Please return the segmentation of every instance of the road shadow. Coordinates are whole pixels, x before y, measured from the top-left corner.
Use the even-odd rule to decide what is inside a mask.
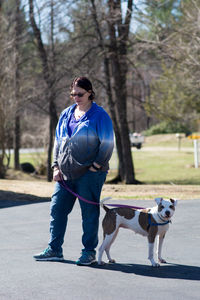
[[[153,268],[152,266],[137,264],[121,264],[117,263],[113,264],[107,264],[100,266],[96,263],[90,266],[93,268],[95,268],[103,270],[116,271],[120,272],[133,274],[142,276],[160,278],[176,279],[189,280],[195,280],[199,281],[200,279],[200,267],[194,266],[185,265],[177,264],[167,264],[163,265],[158,268]]]
[[[85,268],[87,267],[92,268],[99,269],[99,271],[114,271],[143,276],[148,277],[160,278],[175,279],[185,280],[200,281],[200,267],[196,266],[185,265],[179,264],[174,264],[170,263],[164,264],[157,268],[153,268],[153,267],[149,265],[135,264],[129,264],[123,263],[125,264],[116,263],[112,264],[108,263],[103,265],[98,265],[96,261],[95,263],[92,264],[88,266],[76,266],[78,267]],[[56,263],[67,264],[71,264],[76,265],[76,262],[72,260],[68,260],[64,259],[65,260],[57,262],[59,261],[53,262]]]
[[[77,266],[80,267],[88,267],[98,269],[101,271],[114,271],[137,275],[141,276],[159,278],[176,279],[185,280],[200,281],[200,267],[196,266],[185,265],[177,264],[172,264],[170,263],[164,264],[158,268],[153,268],[153,267],[149,265],[133,264],[122,264],[118,263],[112,264],[99,265],[95,263],[89,266]],[[74,264],[75,264],[75,261],[69,260],[64,260],[59,263]]]
[[[51,201],[49,197],[39,197],[34,195],[22,193],[17,193],[10,191],[4,191],[0,190],[0,209],[5,208],[22,205],[34,204],[36,203],[47,202]]]

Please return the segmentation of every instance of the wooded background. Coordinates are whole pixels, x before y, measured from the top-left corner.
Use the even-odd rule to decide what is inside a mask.
[[[92,82],[96,93],[96,102],[104,107],[109,113],[112,119],[115,132],[116,144],[119,160],[118,180],[128,183],[138,183],[135,175],[129,136],[129,132],[141,132],[149,128],[153,125],[164,121],[168,124],[174,125],[179,131],[190,132],[197,130],[200,110],[199,84],[200,73],[200,0],[151,0],[145,1],[123,0],[75,0],[0,0],[0,178],[4,178],[9,164],[9,155],[6,149],[14,148],[15,169],[20,169],[20,148],[44,147],[47,152],[47,181],[52,180],[51,159],[55,128],[60,112],[67,106],[71,104],[69,88],[74,76],[88,76]]]

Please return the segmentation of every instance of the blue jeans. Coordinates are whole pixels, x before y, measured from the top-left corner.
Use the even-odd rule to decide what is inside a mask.
[[[62,245],[64,241],[64,237],[67,225],[68,217],[69,214],[72,210],[76,200],[76,197],[69,192],[56,181],[54,193],[52,197],[51,204],[50,236],[49,246],[53,250],[57,252],[62,253]],[[102,187],[105,181],[107,172],[103,172],[99,171],[95,172],[88,170],[84,175],[77,179],[69,180],[65,181],[66,185],[73,191],[79,195],[86,199],[94,202],[99,203]],[[84,247],[83,251],[93,251],[95,254],[95,249],[98,243],[98,233],[99,221],[100,209],[99,205],[95,205],[86,203],[81,200],[79,200],[81,210],[83,235],[82,236],[82,243]]]

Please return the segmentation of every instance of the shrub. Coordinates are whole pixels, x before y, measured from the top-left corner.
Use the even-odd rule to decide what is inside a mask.
[[[179,133],[185,133],[187,137],[191,133],[190,129],[186,126],[180,123],[170,122],[164,121],[160,123],[152,126],[152,127],[145,131],[144,134],[145,136],[149,136],[158,134],[162,134]]]

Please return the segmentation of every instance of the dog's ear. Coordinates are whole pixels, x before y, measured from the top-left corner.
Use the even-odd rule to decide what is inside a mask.
[[[174,199],[169,198],[171,199],[170,200],[174,206],[176,206],[178,201]]]
[[[159,198],[155,198],[155,200],[158,206],[162,201],[164,199],[161,197],[157,197]]]

